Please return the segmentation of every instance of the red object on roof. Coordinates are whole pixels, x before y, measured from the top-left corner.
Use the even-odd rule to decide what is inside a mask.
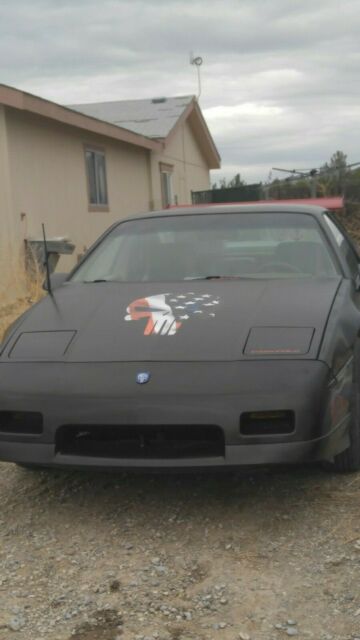
[[[280,204],[315,205],[331,210],[339,210],[344,208],[344,199],[341,195],[336,197],[303,198],[299,199],[282,199],[278,200],[272,199],[266,200],[229,202],[219,203],[211,203],[191,205],[177,205],[169,207],[170,208],[194,207],[211,206],[234,205],[232,204],[247,205],[270,204]]]
[[[344,198],[340,196],[338,197],[326,197],[312,198],[292,199],[270,200],[263,200],[254,202],[254,204],[263,204],[267,203],[272,204],[298,204],[313,205],[320,206],[327,209],[332,210],[336,210],[344,208]],[[243,204],[251,204],[250,202],[242,203]]]

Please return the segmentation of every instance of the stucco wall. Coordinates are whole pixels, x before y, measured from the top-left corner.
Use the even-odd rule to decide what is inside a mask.
[[[171,138],[163,154],[152,153],[151,159],[151,163],[153,187],[153,201],[154,209],[162,209],[162,201],[160,177],[160,163],[168,164],[173,166],[173,190],[179,205],[184,204],[191,204],[191,190],[205,190],[210,188],[210,178],[208,165],[200,150],[192,129],[189,123],[186,121],[179,126],[174,134]]]
[[[45,221],[48,237],[68,236],[76,245],[74,257],[62,257],[58,269],[68,269],[74,264],[77,255],[87,247],[109,226],[115,221],[130,214],[149,211],[150,204],[149,152],[144,149],[91,134],[35,116],[8,109],[7,114],[9,149],[9,164],[12,183],[13,205],[13,219],[18,229],[18,239],[41,237],[41,223]],[[94,145],[105,149],[109,205],[109,212],[89,210],[84,152],[84,145]]]
[[[0,134],[4,126],[5,115],[7,136],[0,136],[0,161],[2,168],[0,175],[0,186],[2,197],[0,228],[3,237],[8,224],[11,229],[13,252],[17,252],[23,245],[24,238],[41,238],[41,223],[45,222],[48,237],[67,236],[76,246],[74,256],[62,256],[57,270],[69,270],[75,263],[78,255],[115,221],[132,214],[162,208],[160,172],[160,163],[173,165],[173,190],[179,204],[191,204],[191,190],[209,189],[209,171],[207,163],[200,150],[190,124],[186,121],[179,126],[162,154],[151,152],[144,149],[52,121],[43,117],[8,108],[6,112],[0,109]],[[105,149],[109,203],[109,211],[89,211],[84,147],[92,145]]]

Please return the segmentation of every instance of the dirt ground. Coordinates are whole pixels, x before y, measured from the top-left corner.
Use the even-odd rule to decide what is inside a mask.
[[[238,474],[136,475],[27,470],[0,462],[0,639],[48,640],[281,640],[291,636],[319,640],[360,640],[360,474],[341,476],[328,474],[315,467],[278,468]],[[2,308],[0,315],[0,332],[40,294],[38,293]],[[360,240],[360,218],[360,214],[345,221],[354,238]]]
[[[16,637],[20,640],[156,640],[280,640],[291,636],[320,640],[348,640],[360,637],[360,474],[340,476],[326,473],[316,467],[298,467],[220,474],[153,475],[107,474],[72,471],[32,471],[3,463],[0,467],[0,640]]]

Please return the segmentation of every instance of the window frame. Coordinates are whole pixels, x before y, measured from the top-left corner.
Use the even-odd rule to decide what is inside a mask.
[[[172,179],[174,171],[174,167],[175,166],[159,162],[160,180],[161,191],[162,203],[162,208],[167,209],[174,205],[175,198],[174,197],[173,181]],[[169,180],[168,185],[168,189],[170,196],[170,201],[166,204],[166,194],[163,182],[163,176],[167,176]]]
[[[109,201],[109,196],[107,176],[106,155],[106,151],[104,147],[99,146],[92,144],[84,144],[84,156],[86,180],[87,187],[88,207],[89,211],[109,212],[110,208]],[[104,177],[105,187],[106,203],[95,202],[95,203],[91,202],[91,177],[89,171],[88,158],[87,153],[92,153],[96,155],[101,155],[104,162]],[[95,175],[96,182],[95,187],[97,194],[97,198],[99,201],[98,195],[98,184],[99,178]]]

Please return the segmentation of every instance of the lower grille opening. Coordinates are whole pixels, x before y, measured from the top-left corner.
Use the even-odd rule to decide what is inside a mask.
[[[240,434],[247,436],[261,436],[274,435],[289,434],[293,432],[295,428],[295,417],[293,411],[265,411],[263,412],[246,412],[241,415],[240,424]]]
[[[124,426],[102,425],[63,425],[56,432],[56,451],[61,454],[97,457],[139,459],[186,458],[224,456],[225,452],[224,434],[221,428],[217,426],[197,425]]]
[[[33,412],[11,411],[0,411],[0,433],[32,435],[38,435],[42,433],[43,429],[43,417],[41,413]]]

